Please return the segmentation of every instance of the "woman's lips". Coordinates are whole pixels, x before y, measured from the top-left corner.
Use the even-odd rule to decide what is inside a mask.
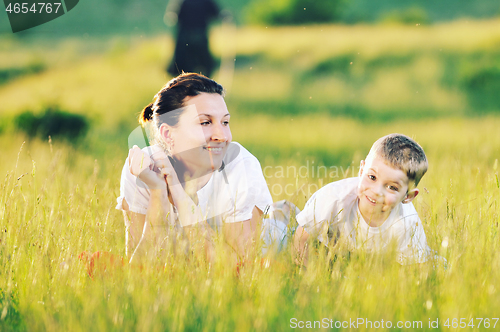
[[[208,147],[204,147],[203,149],[213,153],[214,154],[219,154],[223,152],[224,148],[225,147],[212,147],[206,146]]]

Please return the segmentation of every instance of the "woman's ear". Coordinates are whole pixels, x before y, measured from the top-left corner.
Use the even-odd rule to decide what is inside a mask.
[[[418,187],[408,191],[407,195],[406,196],[403,200],[402,203],[405,204],[409,203],[418,195],[419,191]]]
[[[164,140],[171,139],[171,128],[168,124],[164,123],[163,122],[160,126],[159,131],[160,135]]]
[[[363,160],[361,160],[358,174],[358,177],[362,177],[361,176],[363,172],[363,170],[365,163],[365,161]]]
[[[163,140],[166,146],[168,152],[171,154],[173,153],[172,150],[174,146],[173,132],[171,127],[167,124],[163,123],[160,126],[159,131],[161,139]]]

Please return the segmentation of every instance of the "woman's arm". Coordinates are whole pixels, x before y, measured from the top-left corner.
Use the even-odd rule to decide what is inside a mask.
[[[140,149],[135,146],[129,152],[129,169],[131,173],[139,178],[149,189],[149,197],[146,215],[127,211],[127,214],[130,219],[128,233],[127,249],[129,249],[130,257],[130,262],[138,260],[142,260],[144,256],[157,254],[159,249],[164,249],[165,245],[164,241],[167,236],[168,224],[167,219],[170,208],[165,172],[154,168],[154,161]],[[128,204],[124,199],[124,209],[129,211]]]
[[[129,211],[127,202],[123,200],[123,207],[127,212],[128,221],[127,238],[127,250],[130,261],[144,260],[144,256],[153,255],[166,247],[165,240],[169,232],[167,218],[174,218],[168,215],[174,205],[177,210],[177,217],[187,236],[187,242],[175,243],[178,233],[171,237],[173,248],[177,245],[197,251],[198,246],[204,248],[208,257],[212,257],[213,247],[211,240],[213,231],[203,219],[199,208],[186,192],[180,183],[167,155],[161,152],[155,153],[153,159],[136,146],[129,151],[129,171],[143,182],[149,190],[149,195],[147,202],[146,214],[140,214]]]
[[[257,253],[256,250],[257,246],[256,245],[258,239],[260,239],[260,222],[263,212],[255,206],[252,211],[252,215],[251,219],[245,221],[232,223],[227,223],[224,225],[223,232],[226,242],[233,248],[240,259],[247,260],[252,260]]]
[[[127,212],[129,222],[126,245],[130,261],[141,261],[153,248],[162,249],[162,242],[168,231],[162,227],[162,223],[154,222],[150,222],[155,220],[160,221],[168,216],[163,206],[170,204],[167,198],[161,196],[161,192],[156,190],[151,192],[151,196],[149,205],[147,215],[136,213],[128,210],[128,205],[124,199],[124,208]],[[228,223],[224,225],[223,232],[226,242],[236,253],[240,259],[252,260],[256,254],[256,245],[257,241],[260,237],[260,219],[263,213],[256,207],[254,207],[251,219],[242,222]],[[215,233],[205,220],[201,222],[183,226],[188,241],[187,246],[196,252],[204,252],[208,261],[213,261],[214,257],[214,244],[213,240]],[[183,213],[179,213],[179,219],[190,219],[191,212],[187,217],[184,210]],[[155,228],[147,224],[157,225]]]
[[[169,204],[168,199],[159,189],[152,190],[146,215],[133,212],[128,209],[128,205],[125,200],[123,204],[126,211],[126,218],[128,218],[128,224],[126,236],[126,246],[127,256],[130,262],[142,261],[145,256],[157,254],[160,249],[166,249],[167,245],[165,241],[169,232],[167,218],[168,217],[167,208]]]
[[[176,207],[179,221],[188,239],[187,247],[196,252],[200,250],[204,251],[208,260],[213,260],[214,245],[213,240],[215,233],[203,217],[199,207],[194,202],[181,185],[175,172],[166,154],[161,160],[153,161],[153,167],[143,168],[138,177],[151,188],[146,217],[143,215],[135,216],[129,235],[133,237],[132,242],[135,247],[133,255],[144,256],[149,246],[142,245],[143,242],[152,243],[157,243],[159,239],[155,230],[163,224],[167,215],[166,207],[171,203]],[[260,235],[260,219],[263,212],[254,206],[251,218],[245,221],[233,223],[226,223],[223,230],[226,241],[241,259],[252,259],[255,254],[255,244]],[[172,198],[170,202],[166,194],[167,190],[159,190],[167,186]],[[141,158],[138,147],[136,158]]]
[[[296,264],[300,266],[302,265],[307,266],[309,250],[308,249],[308,244],[309,234],[304,230],[302,226],[299,226],[296,231],[294,235],[293,245],[292,252],[292,257]]]
[[[122,206],[124,214],[126,229],[125,248],[127,258],[131,255],[137,246],[141,237],[144,226],[146,215],[130,211],[128,203],[125,198],[123,200]]]

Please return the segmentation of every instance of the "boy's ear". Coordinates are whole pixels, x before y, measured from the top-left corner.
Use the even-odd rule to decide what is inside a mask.
[[[358,177],[362,177],[361,176],[363,172],[363,170],[365,163],[365,161],[363,160],[361,160],[360,164],[360,168],[358,173]]]
[[[408,191],[408,192],[405,198],[402,202],[404,204],[410,203],[418,194],[419,193],[419,189],[418,188],[414,188],[414,189]]]

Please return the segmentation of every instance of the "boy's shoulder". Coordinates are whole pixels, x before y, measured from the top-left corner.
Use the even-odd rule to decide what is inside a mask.
[[[404,219],[407,222],[417,222],[420,220],[417,212],[413,204],[414,203],[409,203],[405,204],[401,203],[399,204],[400,212],[400,218]]]
[[[324,196],[322,195],[334,196],[338,198],[342,198],[356,192],[359,182],[359,177],[352,177],[329,183],[324,186],[317,191],[318,195]]]
[[[359,182],[359,177],[354,177],[352,178],[348,178],[333,182],[330,183],[324,186],[314,193],[308,201],[308,203],[326,205],[334,204],[336,202],[341,203],[347,200],[351,200],[357,196],[357,189]]]
[[[388,227],[391,225],[399,225],[399,227],[403,227],[406,229],[410,229],[420,225],[421,221],[417,211],[412,203],[402,204],[404,203],[399,203],[394,209],[391,215],[389,220],[385,223]]]
[[[357,198],[357,190],[359,182],[359,178],[355,177],[356,178],[348,178],[330,183],[324,186],[317,191],[310,197],[301,213],[297,217],[298,223],[302,226],[306,225],[314,221],[319,222],[328,221],[339,214],[342,211],[349,210]]]

